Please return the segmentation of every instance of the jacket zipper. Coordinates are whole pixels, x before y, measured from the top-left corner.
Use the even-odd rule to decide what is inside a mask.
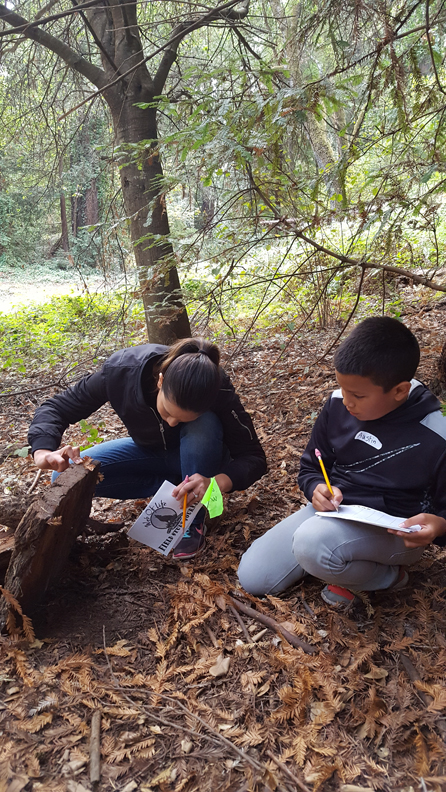
[[[230,411],[232,412],[233,417],[237,420],[241,427],[242,427],[247,430],[250,436],[250,439],[253,440],[253,437],[251,431],[247,426],[242,423],[238,415],[235,410]]]
[[[162,420],[158,421],[159,417],[155,410],[152,407],[150,408],[154,414],[156,419],[159,423],[159,427],[163,442],[164,448],[166,451],[167,449],[167,445],[166,445],[164,429],[162,422]]]

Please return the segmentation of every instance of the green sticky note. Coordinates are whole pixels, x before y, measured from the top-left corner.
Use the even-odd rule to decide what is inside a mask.
[[[210,484],[204,495],[201,503],[207,507],[210,517],[213,518],[222,514],[223,512],[223,500],[221,492],[218,485],[215,480],[215,478],[211,478]]]

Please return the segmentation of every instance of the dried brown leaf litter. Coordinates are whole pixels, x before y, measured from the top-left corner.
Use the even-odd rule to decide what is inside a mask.
[[[267,376],[262,377],[280,352],[280,337],[251,345],[233,361],[231,375],[253,416],[269,457],[270,475],[246,492],[229,496],[222,520],[210,529],[207,551],[192,563],[179,565],[125,539],[123,531],[93,537],[86,534],[78,543],[63,581],[50,592],[24,635],[15,628],[0,642],[0,792],[81,792],[98,787],[92,768],[92,720],[100,741],[100,790],[128,792],[248,792],[312,790],[348,792],[446,790],[446,552],[430,548],[411,574],[410,587],[400,592],[371,594],[347,615],[330,610],[319,597],[321,584],[310,577],[282,598],[254,599],[237,589],[236,572],[240,556],[252,540],[296,508],[303,499],[296,486],[298,463],[316,414],[334,383],[329,359],[314,369],[302,349],[313,349],[312,356],[326,348],[332,335],[314,331],[288,351]],[[410,318],[424,346],[422,376],[427,383],[433,378],[438,349],[444,337],[444,309],[439,307]],[[97,500],[93,517],[131,524],[146,502]],[[24,445],[26,426],[34,405],[23,398],[10,408],[19,447]],[[6,459],[4,470],[28,488],[36,475],[30,459]],[[110,410],[101,408],[110,433],[122,431]],[[288,634],[313,649],[313,654],[289,643]],[[262,614],[279,628],[259,623]],[[48,476],[42,475],[37,488],[47,487]],[[69,439],[78,440],[75,426]]]

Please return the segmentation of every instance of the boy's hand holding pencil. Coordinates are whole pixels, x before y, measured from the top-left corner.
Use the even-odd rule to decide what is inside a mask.
[[[340,489],[331,485],[319,450],[315,448],[315,454],[318,460],[325,480],[324,484],[318,484],[313,492],[312,503],[313,508],[317,511],[337,511],[343,499],[343,495]]]
[[[331,493],[326,484],[319,483],[316,487],[313,493],[312,500],[312,505],[315,511],[336,511],[343,500],[343,495],[340,489],[336,487],[332,487],[333,496]]]

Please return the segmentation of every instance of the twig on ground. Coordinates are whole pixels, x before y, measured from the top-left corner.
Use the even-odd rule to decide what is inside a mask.
[[[252,642],[255,643],[259,641],[268,631],[268,628],[263,628],[263,629],[259,631],[259,632],[252,636]]]
[[[308,613],[312,619],[313,621],[317,621],[317,618],[314,612],[311,607],[310,607],[306,601],[302,592],[300,592],[300,597],[302,601],[302,603],[305,609]]]
[[[273,754],[271,750],[266,750],[266,753],[272,760],[288,777],[291,780],[297,785],[302,792],[310,792],[309,788],[284,764]]]
[[[100,780],[101,769],[100,766],[100,740],[101,718],[101,714],[100,710],[94,710],[91,721],[90,750],[90,780],[92,784],[98,784]]]
[[[237,620],[248,643],[252,643],[252,638],[243,620],[238,612],[234,606],[230,604],[229,606],[232,613],[233,613]]]
[[[204,626],[206,631],[207,632],[212,643],[214,647],[214,648],[218,649],[221,648],[217,638],[212,630],[209,626],[205,624]]]
[[[40,479],[42,473],[42,469],[39,469],[36,474],[31,485],[28,490],[27,493],[29,495],[33,492],[37,485]]]
[[[296,648],[300,648],[308,654],[313,654],[317,651],[313,646],[303,641],[288,631],[272,618],[247,606],[243,603],[230,597],[231,601],[235,607],[245,614],[265,625],[270,629],[282,636],[286,641]]]

